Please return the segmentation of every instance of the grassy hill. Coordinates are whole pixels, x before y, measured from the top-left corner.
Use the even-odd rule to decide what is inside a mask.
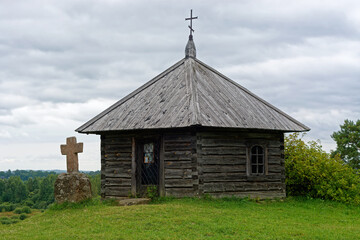
[[[360,239],[360,208],[330,201],[296,199],[292,198],[285,201],[271,201],[259,202],[235,199],[220,200],[206,199],[167,199],[161,202],[145,205],[122,207],[104,205],[99,203],[84,207],[77,205],[77,207],[59,210],[48,210],[43,213],[38,213],[33,216],[18,223],[10,225],[0,225],[0,233],[1,239]]]

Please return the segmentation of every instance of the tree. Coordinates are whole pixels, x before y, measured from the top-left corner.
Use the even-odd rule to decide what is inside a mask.
[[[332,151],[332,156],[338,155],[348,164],[355,169],[360,169],[360,120],[357,120],[356,123],[350,120],[345,120],[343,125],[340,125],[340,130],[334,133],[330,136],[337,142],[337,147],[335,151]]]

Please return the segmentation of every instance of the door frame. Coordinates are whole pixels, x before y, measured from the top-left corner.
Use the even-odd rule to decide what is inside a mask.
[[[163,135],[148,135],[145,137],[132,137],[132,153],[131,176],[131,196],[141,196],[144,194],[141,183],[141,160],[139,155],[140,153],[138,149],[140,145],[147,141],[158,141],[159,147],[159,155],[158,178],[158,192],[161,197],[165,196],[164,172],[164,144]]]

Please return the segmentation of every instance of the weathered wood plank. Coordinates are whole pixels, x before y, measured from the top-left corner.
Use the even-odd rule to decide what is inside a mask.
[[[164,147],[165,151],[165,152],[182,151],[191,151],[195,147],[193,143],[189,142],[185,142],[187,143],[171,143],[173,144],[166,143]]]
[[[251,191],[266,191],[281,190],[285,189],[285,185],[283,183],[275,182],[261,182],[263,183],[257,182],[250,183],[248,182],[224,182],[220,183],[204,183],[204,192],[229,192],[234,191],[232,192]]]
[[[209,192],[210,195],[216,198],[231,197],[248,198],[246,197],[254,198],[265,199],[284,198],[286,197],[286,193],[282,191],[252,191],[247,192],[221,192],[213,193]]]
[[[246,166],[244,165],[206,165],[204,164],[202,168],[204,174],[205,173],[229,173],[234,172],[245,173],[246,171]]]
[[[191,197],[196,196],[196,193],[195,193],[193,188],[191,187],[187,188],[165,188],[166,196],[181,197]]]
[[[132,144],[131,145],[132,152],[131,157],[131,192],[132,196],[136,196],[137,192],[136,173],[136,151],[135,138],[133,137],[131,141]]]
[[[203,145],[202,150],[202,154],[206,156],[207,155],[245,155],[246,153],[246,148],[232,147],[204,147]]]
[[[241,155],[237,156],[204,156],[203,159],[203,163],[207,165],[237,165],[242,164],[240,165],[245,165],[247,160],[246,159],[246,155]]]
[[[105,196],[108,197],[112,196],[117,197],[128,197],[131,192],[131,187],[115,187],[105,186]]]
[[[192,166],[191,159],[188,161],[165,161],[164,165],[165,169],[173,168],[184,169],[184,168],[188,169],[192,169]]]
[[[173,178],[188,179],[186,178],[191,179],[192,177],[192,170],[190,169],[176,169],[166,168],[165,171],[165,179],[175,179]]]
[[[131,162],[131,152],[125,153],[120,153],[122,152],[116,153],[107,153],[106,151],[106,154],[104,156],[105,159],[110,159],[115,158],[113,159],[119,158],[123,158],[130,159]]]
[[[159,175],[159,195],[162,197],[166,196],[165,195],[165,168],[164,164],[165,154],[165,149],[164,138],[162,137],[160,141],[160,152]]]
[[[165,184],[165,188],[172,187],[192,187],[193,185],[193,180],[191,179],[166,179]]]
[[[202,145],[205,147],[246,147],[244,139],[235,139],[229,138],[219,139],[205,138],[203,139],[202,140]]]

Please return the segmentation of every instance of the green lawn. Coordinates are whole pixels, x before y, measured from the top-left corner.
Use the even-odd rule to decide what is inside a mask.
[[[106,206],[100,204],[76,209],[54,210],[48,210],[43,213],[39,213],[18,223],[10,225],[0,225],[0,239],[6,239],[353,239],[360,239],[360,207],[355,207],[333,202],[317,200],[288,199],[283,202],[277,201],[257,202],[242,200],[171,199],[160,203],[126,207]]]

